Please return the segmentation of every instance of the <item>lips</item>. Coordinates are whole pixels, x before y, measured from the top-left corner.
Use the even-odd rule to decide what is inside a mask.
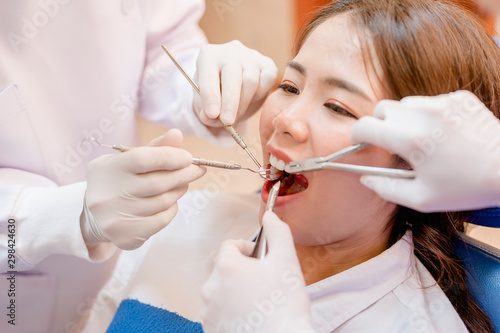
[[[269,144],[266,146],[266,150],[269,154],[269,163],[267,166],[268,169],[272,167],[272,173],[276,175],[277,179],[273,180],[269,180],[265,182],[261,192],[263,202],[267,202],[269,196],[269,192],[272,187],[277,181],[281,181],[280,189],[276,203],[276,207],[287,205],[301,198],[309,185],[307,178],[303,175],[299,174],[290,174],[284,171],[286,165],[293,160],[289,155],[279,149]]]

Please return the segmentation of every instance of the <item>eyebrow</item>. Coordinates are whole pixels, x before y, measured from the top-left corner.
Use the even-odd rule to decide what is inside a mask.
[[[326,84],[335,87],[346,90],[359,96],[369,101],[371,101],[367,94],[355,85],[347,81],[338,78],[332,77],[327,77],[324,81]],[[287,66],[297,71],[302,75],[306,75],[306,69],[300,64],[294,61],[290,61]]]

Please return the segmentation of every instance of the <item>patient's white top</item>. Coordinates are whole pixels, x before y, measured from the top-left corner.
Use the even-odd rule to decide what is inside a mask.
[[[129,298],[174,312],[192,321],[200,322],[201,288],[211,272],[213,260],[223,240],[231,238],[251,239],[258,228],[258,209],[261,196],[251,195],[217,194],[206,192],[190,192],[179,201],[179,213],[169,226],[157,234],[138,250],[127,252],[122,252],[113,277],[99,295],[92,311],[85,332],[96,332],[105,331],[121,301]],[[317,332],[412,332],[467,332],[465,326],[449,301],[425,268],[414,255],[411,235],[409,231],[402,239],[380,255],[350,269],[313,284],[307,287],[311,300],[313,324]]]
[[[317,332],[408,332],[468,332],[465,326],[447,297],[424,266],[413,254],[413,245],[411,232],[407,232],[405,236],[390,248],[379,255],[359,265],[306,287],[311,298],[313,322]]]

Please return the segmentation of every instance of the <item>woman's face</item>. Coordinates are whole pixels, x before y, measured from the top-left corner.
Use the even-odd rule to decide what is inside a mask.
[[[286,69],[279,89],[269,96],[263,107],[260,124],[260,130],[265,162],[282,168],[291,161],[325,156],[351,145],[349,137],[352,126],[362,116],[371,115],[381,93],[376,80],[370,80],[372,71],[366,71],[356,32],[350,25],[347,16],[341,15],[329,19],[316,28],[306,40],[300,51]],[[338,171],[328,170],[305,173],[294,178],[294,185],[287,184],[288,195],[279,195],[274,212],[291,227],[296,245],[309,246],[346,243],[355,246],[365,239],[381,235],[396,206],[385,201],[359,182],[360,175]],[[372,147],[338,160],[340,162],[372,166],[393,167],[393,158],[390,153],[377,147]],[[261,217],[272,185],[267,181],[262,191]]]

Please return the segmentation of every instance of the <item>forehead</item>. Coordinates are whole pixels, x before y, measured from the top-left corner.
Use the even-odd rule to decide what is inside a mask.
[[[354,27],[348,14],[335,15],[327,19],[313,30],[305,41],[298,53],[313,53],[317,56],[325,56],[325,60],[336,61],[341,61],[344,63],[350,63],[356,65],[363,61],[358,29]]]
[[[315,73],[320,76],[334,76],[355,83],[375,99],[380,99],[379,96],[382,96],[381,86],[377,77],[383,77],[375,74],[372,65],[378,68],[378,61],[371,49],[369,37],[364,35],[360,39],[360,29],[354,26],[351,21],[350,15],[347,13],[332,16],[319,25],[313,30],[305,41],[294,60],[300,63],[306,68],[308,73]],[[363,51],[362,42],[368,44],[371,60],[365,62]]]

